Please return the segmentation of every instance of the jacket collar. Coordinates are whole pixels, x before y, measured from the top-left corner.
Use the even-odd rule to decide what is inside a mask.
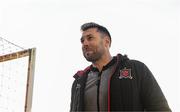
[[[110,66],[116,62],[127,60],[128,60],[127,55],[122,56],[121,54],[116,54],[118,55],[114,56],[112,60],[105,66],[104,65],[104,69],[106,69]],[[80,77],[84,75],[91,70],[92,70],[95,68],[91,65],[87,67],[83,70],[80,70],[72,77],[76,78]]]

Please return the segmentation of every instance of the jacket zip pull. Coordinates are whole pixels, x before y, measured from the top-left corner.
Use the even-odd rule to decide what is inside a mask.
[[[76,89],[78,89],[82,86],[79,84],[78,84],[76,85]]]

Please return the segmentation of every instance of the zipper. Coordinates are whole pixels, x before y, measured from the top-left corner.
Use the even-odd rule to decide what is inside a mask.
[[[73,100],[73,111],[78,111],[79,107],[79,106],[80,101],[79,103],[80,98],[79,100],[80,94],[80,90],[81,86],[78,82],[75,89],[75,92]]]

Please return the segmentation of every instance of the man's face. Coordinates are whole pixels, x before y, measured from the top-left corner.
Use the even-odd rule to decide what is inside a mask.
[[[87,61],[94,62],[98,61],[102,56],[105,52],[104,38],[102,38],[102,34],[99,32],[98,32],[96,28],[91,28],[85,31],[83,31],[81,40],[82,46],[82,48],[83,54]]]

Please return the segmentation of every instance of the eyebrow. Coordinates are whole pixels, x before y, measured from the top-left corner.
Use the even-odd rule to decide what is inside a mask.
[[[92,34],[87,34],[89,35],[83,36],[79,39],[81,40],[83,39],[83,38],[92,36]]]

